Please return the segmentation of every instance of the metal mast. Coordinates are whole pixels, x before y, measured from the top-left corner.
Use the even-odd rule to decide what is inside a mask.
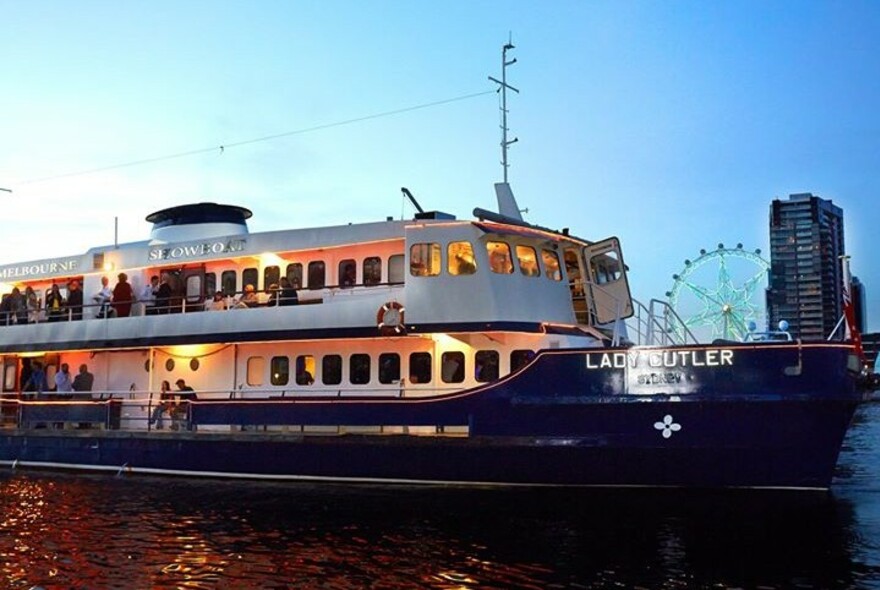
[[[516,63],[516,57],[509,61],[506,59],[507,51],[515,48],[510,37],[508,43],[503,46],[502,53],[502,79],[499,80],[491,76],[487,79],[499,85],[499,90],[501,93],[501,102],[502,124],[501,123],[502,136],[501,147],[502,151],[503,183],[508,184],[508,146],[518,141],[518,138],[508,141],[507,134],[509,130],[507,124],[507,88],[519,94],[518,89],[507,84],[506,79],[506,71],[507,67]]]

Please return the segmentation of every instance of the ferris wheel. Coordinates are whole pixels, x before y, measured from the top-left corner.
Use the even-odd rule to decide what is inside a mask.
[[[726,248],[720,242],[717,249],[712,251],[700,250],[700,256],[694,260],[684,260],[684,270],[673,275],[674,283],[672,290],[666,293],[670,305],[683,321],[684,325],[674,328],[682,337],[687,330],[694,332],[710,332],[712,338],[743,339],[749,331],[748,323],[764,316],[764,298],[755,295],[765,285],[771,266],[758,249],[751,251],[744,250],[742,244],[737,244],[735,248]]]

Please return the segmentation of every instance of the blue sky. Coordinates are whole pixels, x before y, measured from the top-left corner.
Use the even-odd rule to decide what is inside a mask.
[[[0,1],[4,32],[0,39],[0,178],[5,220],[0,263],[73,254],[113,240],[113,219],[118,216],[120,241],[141,240],[149,235],[145,215],[171,205],[210,200],[252,208],[251,231],[377,220],[402,214],[401,186],[408,186],[425,207],[468,217],[474,207],[495,208],[492,183],[500,179],[498,98],[492,93],[431,108],[171,160],[46,180],[51,177],[284,133],[491,90],[487,75],[500,76],[500,48],[512,31],[518,63],[509,70],[509,81],[523,92],[510,98],[510,132],[520,140],[511,150],[510,181],[528,220],[593,239],[620,236],[636,297],[663,297],[685,260],[722,242],[767,250],[770,200],[805,191],[831,199],[845,210],[847,252],[853,255],[853,271],[867,284],[869,327],[880,330],[880,266],[874,261],[880,177],[880,3],[874,2],[368,2],[114,2]]]

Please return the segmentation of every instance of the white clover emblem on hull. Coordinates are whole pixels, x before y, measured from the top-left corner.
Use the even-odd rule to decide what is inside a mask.
[[[661,432],[663,438],[667,439],[671,437],[674,432],[678,432],[682,427],[680,424],[676,423],[671,415],[665,415],[662,421],[654,422],[654,428]]]

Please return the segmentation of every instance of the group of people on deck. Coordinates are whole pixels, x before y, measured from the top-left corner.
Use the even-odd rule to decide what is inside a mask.
[[[67,285],[67,296],[63,296],[59,283],[52,283],[44,303],[31,286],[26,286],[23,293],[17,285],[0,303],[0,325],[36,323],[47,320],[51,322],[83,319],[84,299],[79,279],[72,279]],[[141,304],[145,315],[167,314],[175,311],[173,301],[174,294],[167,275],[152,276],[149,282],[136,294],[125,272],[118,274],[116,286],[111,289],[109,279],[105,276],[101,278],[101,288],[91,299],[88,306],[97,318],[128,317],[136,311],[136,305]],[[246,285],[243,293],[239,298],[227,297],[220,290],[214,293],[212,299],[205,301],[203,309],[213,311],[269,306],[268,307],[298,305],[297,287],[286,277],[281,277],[279,283],[274,283],[267,288],[265,297],[261,300],[253,284]]]

